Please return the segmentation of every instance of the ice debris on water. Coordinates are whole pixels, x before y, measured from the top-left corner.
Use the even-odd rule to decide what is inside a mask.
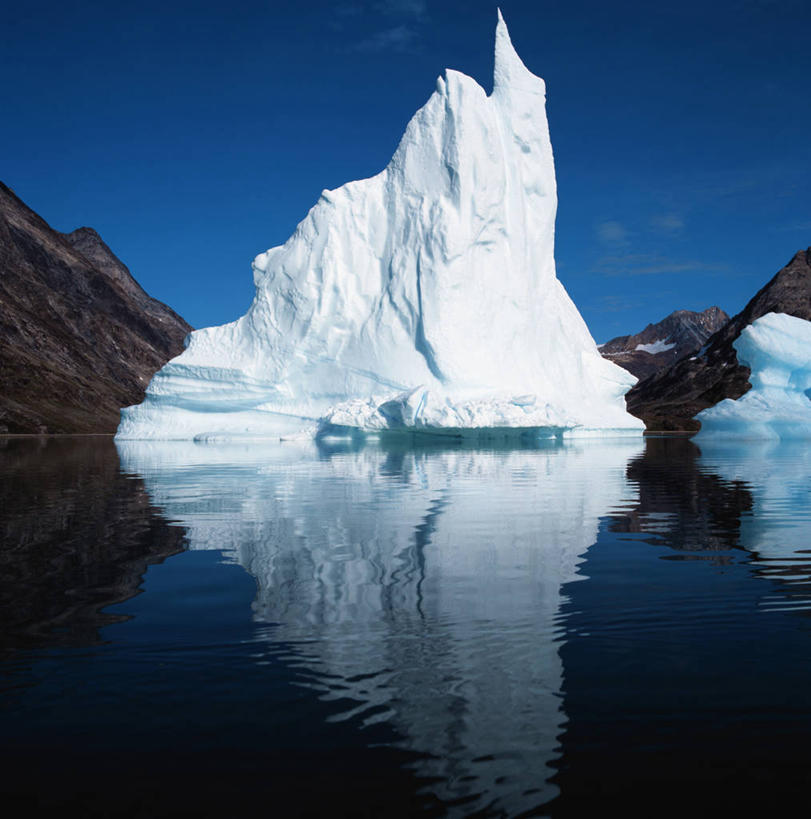
[[[707,439],[714,437],[769,439],[811,439],[811,322],[786,314],[768,313],[746,327],[734,344],[739,362],[751,369],[751,389],[737,400],[726,399],[695,416],[701,423],[700,438]]]

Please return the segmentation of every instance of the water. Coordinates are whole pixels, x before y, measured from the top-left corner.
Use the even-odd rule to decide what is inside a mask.
[[[678,438],[483,448],[393,444],[329,450],[308,445],[120,444],[100,438],[0,442],[0,617],[0,778],[4,806],[20,813],[72,808],[87,816],[244,815],[259,808],[283,815],[580,816],[617,808],[626,814],[774,809],[807,789],[811,707],[811,451],[801,446],[708,447]]]

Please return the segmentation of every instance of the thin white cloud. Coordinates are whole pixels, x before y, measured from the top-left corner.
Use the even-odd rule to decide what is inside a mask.
[[[411,17],[419,20],[424,19],[427,13],[427,4],[426,0],[379,0],[374,4],[374,8],[383,13],[390,16],[401,17]]]
[[[366,53],[378,53],[386,51],[390,51],[403,53],[414,50],[418,41],[418,35],[412,27],[405,25],[399,25],[390,28],[375,32],[369,36],[350,45],[348,50]]]
[[[629,233],[623,224],[615,220],[609,220],[599,223],[596,227],[596,234],[599,240],[605,244],[622,245],[627,243]]]
[[[774,227],[773,230],[781,232],[811,232],[811,220],[806,221],[798,221],[790,222],[786,224]]]
[[[718,275],[728,273],[730,269],[729,265],[707,262],[700,260],[680,260],[654,254],[630,253],[603,256],[597,263],[592,272],[600,275],[615,277],[631,277],[643,275],[656,275],[699,272]]]
[[[362,5],[358,3],[348,2],[336,4],[333,8],[334,13],[339,17],[349,18],[361,16],[364,10]]]
[[[373,53],[389,52],[404,53],[416,51],[419,43],[419,30],[427,18],[427,0],[349,0],[335,6],[330,26],[339,31],[349,31],[357,28],[361,22],[365,24],[364,28],[381,26],[376,30],[346,44],[345,50],[350,52]]]
[[[650,222],[651,227],[660,232],[672,234],[678,233],[684,228],[685,224],[683,218],[674,213],[666,213],[651,217]]]

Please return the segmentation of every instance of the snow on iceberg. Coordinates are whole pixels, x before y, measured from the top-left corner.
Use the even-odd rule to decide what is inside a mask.
[[[118,438],[196,438],[241,435],[284,436],[301,431],[415,429],[430,432],[503,429],[544,430],[558,434],[620,432],[639,434],[644,424],[626,412],[624,395],[637,379],[601,356],[581,316],[556,276],[553,252],[557,199],[553,159],[545,111],[545,82],[528,71],[513,48],[500,12],[496,33],[494,87],[490,96],[471,77],[447,69],[427,103],[414,115],[388,167],[375,176],[325,192],[285,244],[258,255],[253,264],[256,296],[246,315],[233,323],[192,333],[186,350],[156,374],[141,405],[123,410]]]
[[[783,439],[811,438],[811,322],[787,314],[767,313],[745,328],[734,344],[739,362],[751,368],[751,389],[737,400],[726,399],[695,416],[701,423],[700,438],[713,437]]]

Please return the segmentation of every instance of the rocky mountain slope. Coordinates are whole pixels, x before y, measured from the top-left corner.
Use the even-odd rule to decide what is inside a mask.
[[[696,430],[700,423],[694,419],[695,414],[725,398],[737,399],[749,389],[749,369],[738,362],[733,343],[747,325],[769,312],[784,313],[811,321],[811,247],[798,253],[750,301],[743,310],[712,335],[696,355],[684,358],[673,365],[640,381],[626,396],[629,411],[643,419],[648,429],[669,430]]]
[[[170,308],[147,295],[94,230],[84,227],[66,235],[56,231],[0,182],[0,410],[0,432],[23,433],[112,433],[117,427],[121,407],[141,402],[146,386],[154,372],[183,349],[183,340],[192,328]]]
[[[701,312],[682,310],[675,311],[657,323],[647,325],[641,333],[617,337],[600,346],[600,351],[603,356],[625,368],[641,379],[670,366],[686,355],[699,349],[713,333],[720,329],[729,319],[728,315],[718,307],[713,306]]]

